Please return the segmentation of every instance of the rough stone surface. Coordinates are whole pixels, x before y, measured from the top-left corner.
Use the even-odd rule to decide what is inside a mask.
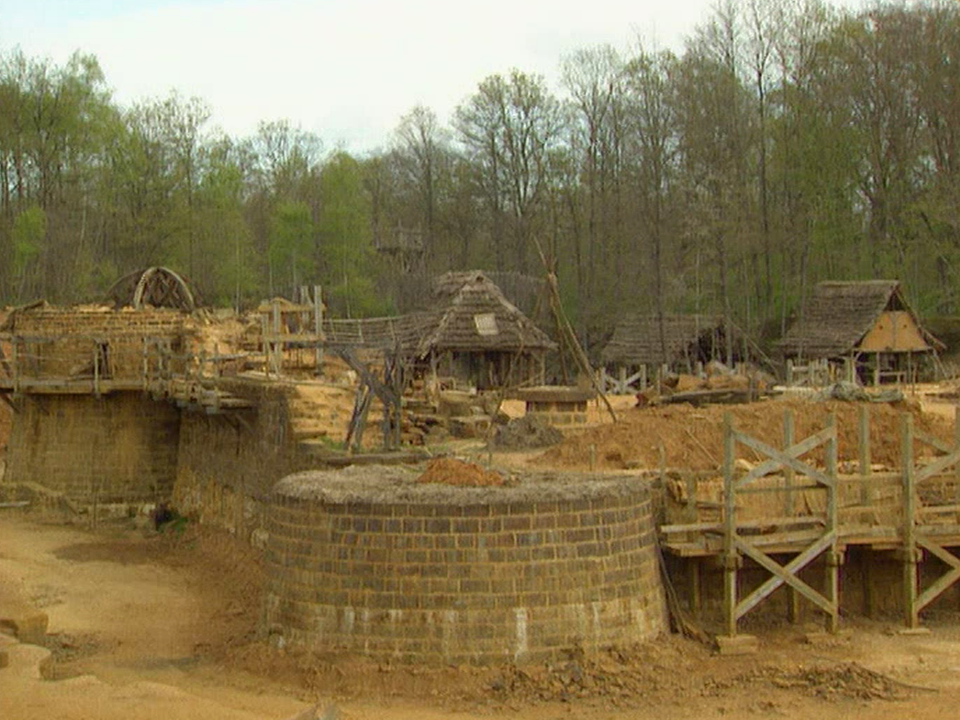
[[[647,484],[635,477],[604,478],[546,473],[519,481],[515,486],[478,488],[416,483],[418,469],[367,467],[334,472],[302,472],[278,482],[270,505],[267,547],[268,588],[265,627],[276,642],[302,644],[319,651],[356,653],[385,660],[434,664],[467,662],[528,661],[557,657],[574,645],[589,648],[650,638],[666,628],[663,595],[654,553],[655,536]]]
[[[63,494],[69,500],[82,505],[121,503],[135,504],[152,502],[169,497],[175,477],[180,414],[172,405],[153,401],[139,393],[123,392],[99,398],[79,395],[24,395],[7,450],[7,468],[3,478],[4,484],[34,483]]]

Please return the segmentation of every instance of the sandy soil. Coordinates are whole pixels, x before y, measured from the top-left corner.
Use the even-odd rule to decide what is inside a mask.
[[[719,657],[701,645],[675,637],[586,657],[575,653],[566,662],[528,667],[406,669],[277,652],[257,643],[254,633],[259,578],[255,556],[223,536],[190,532],[177,538],[114,529],[95,532],[40,523],[33,518],[5,515],[0,526],[0,616],[22,604],[42,609],[51,619],[45,648],[19,644],[1,635],[12,664],[0,671],[0,718],[129,719],[145,718],[289,718],[314,704],[335,708],[344,720],[507,717],[534,720],[589,716],[617,720],[669,720],[694,717],[893,718],[954,718],[960,697],[960,630],[955,614],[933,620],[931,635],[907,636],[892,633],[897,625],[850,620],[851,634],[813,644],[803,642],[803,627],[764,627],[761,653],[747,657]]]
[[[10,666],[0,669],[0,718],[101,718],[107,720],[292,718],[316,705],[345,720],[509,717],[524,720],[593,717],[615,720],[677,720],[691,717],[838,719],[843,718],[955,718],[960,700],[960,613],[924,619],[929,635],[900,635],[896,618],[885,623],[845,618],[846,635],[810,644],[804,634],[815,627],[770,623],[758,629],[762,652],[746,657],[719,657],[711,649],[676,636],[587,657],[573,652],[567,661],[524,668],[401,668],[271,649],[259,641],[256,630],[263,581],[256,553],[229,537],[188,526],[184,532],[158,535],[126,525],[88,529],[52,524],[18,510],[0,509],[0,617],[38,610],[50,616],[45,646],[20,644],[0,630],[0,647],[9,654]],[[723,409],[632,409],[632,396],[611,398],[622,420],[614,427],[604,407],[591,403],[589,428],[571,432],[559,448],[498,455],[494,463],[585,468],[586,448],[593,443],[602,469],[623,472],[625,466],[659,459],[662,445],[672,464],[714,463],[714,434]],[[945,438],[951,438],[955,401],[927,389],[917,395],[926,413],[923,427]],[[753,432],[778,431],[784,405],[766,404],[738,409],[740,421]],[[893,432],[898,408],[877,411],[878,442]],[[353,398],[342,392],[332,402],[323,394],[329,420],[336,423]],[[822,422],[821,412],[801,407],[797,424]],[[462,455],[488,459],[475,441],[464,443]],[[0,403],[0,446],[6,430],[5,407]],[[511,416],[522,416],[522,406],[505,406]],[[853,406],[838,408],[842,423]]]

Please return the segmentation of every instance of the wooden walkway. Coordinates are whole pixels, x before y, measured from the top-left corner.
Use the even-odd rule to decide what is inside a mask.
[[[70,336],[68,345],[58,346],[55,338],[41,338],[5,336],[0,338],[0,396],[28,394],[35,395],[90,395],[99,397],[119,392],[147,392],[155,399],[173,402],[182,408],[213,414],[253,407],[253,403],[228,391],[221,376],[223,363],[236,361],[239,356],[180,353],[173,350],[167,339],[143,339],[141,343],[109,346],[102,338]]]
[[[870,461],[869,412],[862,406],[859,425],[859,473],[839,474],[837,467],[837,431],[834,418],[822,430],[800,441],[794,439],[792,413],[785,413],[782,449],[772,447],[735,429],[730,414],[725,418],[722,503],[702,506],[696,502],[696,491],[689,492],[689,503],[699,508],[696,521],[659,527],[664,551],[690,560],[693,575],[691,605],[699,604],[701,558],[715,558],[723,569],[725,634],[735,636],[739,621],[781,587],[789,588],[792,604],[801,596],[825,613],[829,631],[838,627],[840,575],[846,549],[852,546],[895,551],[902,563],[902,587],[905,625],[917,628],[921,611],[960,579],[960,558],[949,549],[960,547],[960,433],[948,444],[915,428],[912,415],[902,414],[899,438],[890,439],[901,444],[901,468],[893,472],[874,472]],[[739,579],[746,559],[768,572],[770,578],[743,597],[739,597]],[[938,559],[948,569],[925,588],[921,586],[918,565],[930,557]],[[821,558],[825,575],[819,591],[801,579],[799,572]],[[751,468],[736,460],[739,447],[749,448],[764,460]],[[914,451],[916,446],[928,448],[934,455],[918,462]],[[822,462],[805,459],[816,450]],[[791,558],[784,564],[779,558]]]

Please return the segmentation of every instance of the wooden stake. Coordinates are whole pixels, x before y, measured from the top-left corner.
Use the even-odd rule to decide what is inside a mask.
[[[917,570],[917,549],[915,533],[915,512],[913,452],[913,417],[906,413],[901,416],[901,442],[903,529],[903,579],[905,624],[912,629],[918,627],[919,621],[917,607],[918,575]]]
[[[723,419],[723,432],[724,452],[723,465],[724,499],[724,610],[726,625],[726,634],[732,637],[736,635],[737,627],[736,613],[737,597],[737,567],[739,560],[735,545],[736,524],[735,513],[734,467],[735,443],[731,413],[726,412]]]

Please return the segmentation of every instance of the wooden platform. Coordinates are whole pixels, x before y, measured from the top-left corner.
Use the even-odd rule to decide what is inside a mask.
[[[829,631],[838,630],[840,578],[844,555],[850,546],[893,551],[903,564],[904,621],[908,628],[917,628],[922,610],[960,579],[960,557],[950,548],[960,548],[960,422],[953,443],[946,443],[914,428],[912,415],[902,414],[900,436],[890,440],[900,443],[901,467],[894,471],[874,472],[870,463],[869,409],[862,405],[858,430],[860,473],[844,475],[837,473],[837,431],[835,418],[822,430],[799,442],[793,438],[793,415],[788,411],[785,416],[783,449],[774,448],[736,430],[728,413],[725,420],[722,503],[699,497],[695,480],[683,488],[688,521],[663,524],[659,529],[663,551],[691,562],[694,573],[699,573],[700,559],[713,558],[724,570],[725,635],[735,636],[739,620],[782,586],[810,601],[827,615]],[[768,580],[742,598],[738,597],[738,575],[747,559],[771,574]],[[800,571],[820,557],[824,562],[824,590],[816,590],[800,578]],[[949,568],[941,576],[922,588],[918,566],[930,556]],[[737,449],[741,444],[763,459],[760,463],[739,465]],[[803,459],[805,455],[820,447],[825,466],[816,466]],[[917,444],[934,451],[934,457],[917,462],[913,455]]]

